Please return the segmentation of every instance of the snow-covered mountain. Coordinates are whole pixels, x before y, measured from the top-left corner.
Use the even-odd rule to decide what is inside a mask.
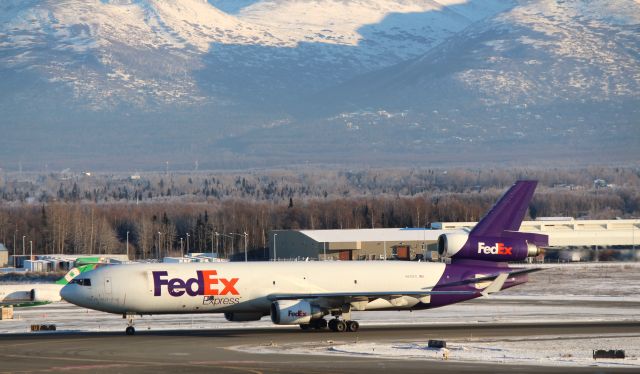
[[[605,136],[638,140],[640,91],[640,4],[635,1],[602,2],[577,0],[560,2],[550,1],[527,2],[495,16],[476,23],[419,57],[382,70],[360,76],[321,95],[334,99],[329,105],[332,111],[341,106],[349,110],[341,117],[346,125],[368,121],[367,108],[395,112],[411,109],[417,127],[430,130],[428,137],[441,131],[449,143],[519,138],[528,143],[541,135],[549,141],[580,143],[587,147],[586,139],[595,142]],[[363,111],[363,120],[358,118],[359,111]]]
[[[108,160],[108,165],[129,165],[133,155],[141,167],[158,167],[158,159],[171,159],[183,164],[214,157],[209,166],[218,167],[241,159],[234,166],[281,163],[305,151],[304,160],[333,161],[317,154],[330,152],[339,160],[360,157],[355,153],[374,148],[384,159],[395,145],[409,146],[416,158],[424,157],[427,148],[445,144],[481,144],[502,139],[538,144],[548,135],[584,148],[597,140],[640,142],[637,104],[640,100],[640,2],[636,0],[605,1],[491,0],[85,0],[5,0],[0,3],[0,128],[7,136],[0,137],[0,152],[5,163],[29,162],[40,167],[46,162],[65,164],[82,157],[89,167],[94,159]]]
[[[1,67],[17,72],[23,70],[36,71],[41,78],[68,86],[76,97],[95,110],[113,108],[123,101],[143,110],[153,109],[155,105],[229,104],[229,97],[250,96],[252,91],[267,95],[274,87],[283,86],[281,91],[310,92],[365,72],[391,65],[422,54],[434,45],[478,20],[506,9],[511,4],[495,0],[483,1],[481,5],[465,4],[463,0],[425,1],[415,0],[403,1],[363,0],[353,1],[313,0],[244,2],[230,14],[218,9],[228,9],[236,2],[226,1],[180,0],[99,1],[71,0],[31,1],[11,0],[0,5]]]

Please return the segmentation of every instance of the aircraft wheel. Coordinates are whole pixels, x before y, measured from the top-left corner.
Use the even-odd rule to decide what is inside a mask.
[[[312,324],[313,328],[320,330],[322,329],[326,329],[327,327],[327,322],[324,318],[320,318],[322,319],[319,319],[312,321]]]
[[[332,320],[328,321],[328,326],[330,330],[335,331],[336,331],[336,321],[337,323],[338,319],[330,319]]]
[[[359,323],[356,321],[347,321],[346,324],[347,331],[352,332],[357,332],[359,328]]]
[[[312,325],[310,324],[301,324],[299,325],[302,330],[307,331],[311,329],[312,327]]]
[[[135,328],[132,326],[128,326],[125,331],[126,333],[126,335],[134,335],[135,333]]]
[[[335,326],[335,330],[332,331],[339,332],[345,332],[347,327],[345,322],[341,320],[336,320]]]

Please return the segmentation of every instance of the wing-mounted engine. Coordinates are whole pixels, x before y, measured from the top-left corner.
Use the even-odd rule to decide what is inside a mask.
[[[225,318],[227,321],[234,322],[239,322],[256,321],[261,319],[264,315],[264,314],[260,312],[254,313],[244,313],[230,312],[226,312],[228,313],[224,313]]]
[[[274,324],[289,325],[302,324],[306,324],[310,323],[312,319],[318,319],[324,316],[322,309],[312,304],[305,300],[279,300],[272,303],[271,308],[271,319]]]
[[[35,302],[56,302],[61,300],[60,294],[58,289],[52,290],[44,288],[33,288],[29,293],[30,301]]]

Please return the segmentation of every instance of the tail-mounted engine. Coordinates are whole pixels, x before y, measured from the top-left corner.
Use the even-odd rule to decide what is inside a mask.
[[[539,247],[548,245],[548,238],[546,235],[516,232],[503,232],[501,236],[478,236],[460,233],[443,234],[438,237],[438,253],[444,257],[454,259],[470,259],[490,261],[520,261],[530,257],[537,256],[540,252]]]

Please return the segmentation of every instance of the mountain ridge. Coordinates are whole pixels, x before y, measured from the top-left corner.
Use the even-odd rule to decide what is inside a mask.
[[[401,146],[421,158],[433,158],[433,152],[459,154],[461,149],[481,149],[497,142],[506,142],[515,149],[524,142],[555,147],[563,143],[578,153],[579,148],[605,149],[639,143],[640,51],[640,3],[636,1],[552,1],[374,0],[370,1],[296,0],[231,2],[226,0],[44,1],[7,1],[0,5],[0,110],[4,115],[0,127],[7,136],[0,140],[1,168],[14,168],[18,162],[40,168],[47,162],[62,165],[106,165],[110,156],[122,168],[133,158],[142,168],[168,158],[185,165],[209,158],[211,167],[265,166],[298,160],[349,163],[371,150],[380,163],[392,159],[402,162],[392,149]],[[483,159],[480,151],[468,156],[470,163]],[[639,158],[638,151],[629,150],[626,157]]]

